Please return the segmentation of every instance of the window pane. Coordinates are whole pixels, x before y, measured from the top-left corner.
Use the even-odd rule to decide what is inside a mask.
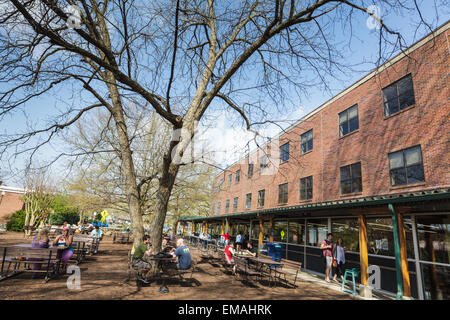
[[[326,239],[326,236],[328,232],[328,220],[326,219],[308,219],[308,223],[307,224],[308,230],[307,245],[315,246],[319,246],[322,241]]]
[[[398,94],[399,96],[412,91],[413,89],[412,79],[411,76],[408,76],[404,78],[397,82],[398,90]]]
[[[298,221],[289,221],[289,228],[288,241],[289,243],[298,244],[304,244],[305,236],[305,227],[304,222],[305,221],[302,220]]]
[[[416,216],[417,232],[419,247],[419,251],[420,259],[425,261],[449,264],[450,262],[450,214],[445,214],[443,215]]]
[[[415,103],[415,100],[413,92],[412,91],[399,96],[400,105],[400,110],[412,105]]]
[[[351,178],[350,167],[351,166],[345,166],[340,168],[340,175],[341,181],[345,180],[349,180]]]
[[[387,116],[395,113],[399,111],[398,99],[396,97],[395,99],[389,100],[389,101],[385,103],[385,113]]]
[[[345,111],[339,114],[339,124],[343,124],[343,123],[347,122],[348,118],[347,117],[348,114],[347,111]]]
[[[406,166],[410,166],[410,165],[422,163],[420,146],[418,146],[404,150],[406,162]]]
[[[249,178],[252,177],[253,173],[253,164],[249,164],[248,167],[248,176]]]
[[[422,164],[417,164],[419,165],[408,166],[406,170],[407,172],[407,182],[408,184],[421,182],[425,181],[424,174],[424,172]]]
[[[274,221],[273,229],[274,233],[274,241],[281,242],[286,242],[287,240],[287,221]]]
[[[261,190],[259,191],[258,192],[258,205],[259,207],[263,207],[264,206],[265,190]]]
[[[352,190],[353,194],[355,192],[362,192],[362,184],[361,177],[358,178],[354,179],[353,178],[352,185]]]
[[[368,248],[369,254],[383,255],[394,256],[394,244],[393,237],[392,218],[367,218],[366,221],[367,226]]]
[[[343,136],[347,134],[348,132],[349,134],[349,129],[348,122],[346,122],[340,125],[340,136]]]
[[[389,163],[390,169],[402,168],[404,167],[403,158],[403,153],[401,150],[400,152],[396,152],[391,154],[389,154]]]
[[[348,114],[348,118],[350,119],[357,118],[358,116],[358,112],[357,105],[354,106],[350,108],[349,107]]]
[[[399,185],[403,185],[407,183],[406,178],[406,173],[404,168],[400,168],[396,169],[390,170],[391,184],[393,186]]]
[[[349,124],[349,132],[352,132],[358,129],[359,127],[359,122],[357,117],[350,119]]]
[[[347,250],[355,252],[359,252],[359,236],[358,221],[355,217],[355,219],[332,219],[332,225],[333,241],[336,242],[339,238],[343,238],[343,245]]]
[[[308,142],[308,143],[307,147],[308,151],[313,149],[313,139],[310,139]]]
[[[361,177],[361,163],[351,164],[352,176],[353,178],[357,177]]]
[[[247,194],[246,197],[246,209],[250,209],[251,205],[251,198],[252,194],[250,193],[251,194]]]
[[[345,194],[346,193],[351,193],[351,180],[344,180],[346,181],[341,181],[341,193]]]
[[[397,88],[395,84],[383,89],[383,93],[384,101],[386,102],[392,100],[396,100],[397,98]]]

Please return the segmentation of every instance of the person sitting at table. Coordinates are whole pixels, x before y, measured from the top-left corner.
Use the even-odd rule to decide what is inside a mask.
[[[50,240],[49,239],[49,230],[44,228],[39,231],[39,234],[34,237],[32,241],[32,248],[48,248]],[[41,268],[41,264],[33,264],[33,270],[40,270]],[[40,261],[43,259],[35,258],[28,258],[28,260],[33,260]],[[37,272],[32,274],[32,278],[34,278],[37,276]]]
[[[148,257],[152,255],[152,249],[150,241],[150,236],[148,235],[144,235],[143,237],[143,241],[139,246],[135,248],[134,252],[132,254],[132,265],[141,269],[148,269],[150,266],[149,262],[147,261]]]
[[[166,247],[168,242],[164,235],[162,235],[162,246],[163,248]]]
[[[235,269],[234,261],[233,257],[235,253],[234,248],[234,241],[232,240],[231,239],[229,243],[227,246],[224,251],[227,263],[231,265],[234,265],[233,268],[233,274],[235,273]]]
[[[184,240],[181,238],[179,238],[176,243],[176,250],[174,247],[170,252],[173,256],[178,258],[178,261],[176,265],[174,264],[170,267],[174,267],[179,270],[186,270],[190,268],[192,263],[192,261],[190,251],[188,247],[184,244]]]
[[[242,251],[253,256],[254,258],[257,254],[257,248],[254,248],[251,242],[249,240],[247,243],[247,247]]]
[[[91,231],[90,235],[97,239],[98,239],[98,241],[94,249],[94,250],[95,255],[98,251],[98,247],[100,242],[103,238],[103,233],[99,226],[95,226],[95,229]]]
[[[32,248],[48,248],[50,240],[49,239],[49,230],[44,228],[39,231],[39,234],[34,237],[32,241]]]
[[[64,227],[62,233],[63,234],[58,235],[53,242],[53,246],[62,246],[66,247],[62,252],[62,257],[63,267],[65,267],[67,263],[70,259],[74,253],[74,251],[72,245],[73,238],[70,234],[70,230],[68,227]]]

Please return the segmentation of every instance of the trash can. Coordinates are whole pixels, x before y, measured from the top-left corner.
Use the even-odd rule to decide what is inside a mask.
[[[281,262],[281,258],[283,250],[283,244],[279,243],[267,243],[268,253],[268,257],[269,255],[272,259],[272,261]],[[269,266],[272,268],[278,268],[281,266],[271,265]]]

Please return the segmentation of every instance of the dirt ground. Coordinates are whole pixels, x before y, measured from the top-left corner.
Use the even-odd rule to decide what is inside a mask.
[[[170,300],[214,300],[257,299],[296,300],[301,299],[310,300],[335,299],[340,300],[355,299],[351,296],[301,279],[297,279],[297,288],[278,286],[270,288],[268,284],[251,281],[247,282],[238,280],[226,272],[221,264],[200,260],[197,270],[194,274],[192,283],[184,284],[175,281],[168,283],[169,293],[162,294],[158,292],[159,285],[155,283],[138,289],[134,280],[127,281],[127,254],[131,245],[113,244],[111,237],[106,236],[101,243],[98,254],[88,258],[79,265],[81,272],[81,289],[76,290],[67,288],[66,281],[70,275],[63,275],[56,279],[52,279],[47,283],[43,283],[42,279],[31,279],[32,273],[23,273],[7,279],[0,282],[0,300],[19,300],[23,299],[40,300],[54,299],[75,300],[81,299],[86,300],[112,300],[131,299],[135,300],[148,299],[155,300],[159,299]],[[23,233],[8,232],[0,235],[0,246],[29,242],[23,238]],[[199,259],[199,252],[194,249],[190,251],[195,259]]]

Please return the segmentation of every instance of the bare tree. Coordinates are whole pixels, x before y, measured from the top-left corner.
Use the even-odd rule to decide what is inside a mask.
[[[378,18],[366,8],[375,2],[360,0],[256,1],[172,0],[143,1],[135,0],[91,0],[69,1],[41,0],[0,0],[0,69],[2,88],[0,94],[0,117],[25,108],[28,102],[43,95],[54,94],[60,99],[58,103],[59,113],[55,112],[47,127],[31,128],[25,133],[3,136],[0,142],[0,155],[13,148],[14,155],[29,153],[31,157],[44,145],[66,128],[81,120],[85,114],[97,108],[104,108],[111,116],[120,152],[121,174],[136,243],[140,242],[143,232],[139,185],[149,177],[138,179],[130,145],[130,133],[126,124],[127,112],[125,101],[133,100],[142,106],[151,108],[169,123],[176,138],[169,142],[164,151],[151,228],[152,245],[157,249],[161,246],[161,235],[170,197],[185,153],[194,135],[198,121],[202,119],[214,100],[237,112],[242,118],[247,129],[254,130],[254,124],[268,118],[269,114],[265,107],[269,101],[274,102],[280,112],[289,100],[291,91],[303,92],[313,85],[327,85],[328,75],[335,76],[348,69],[341,61],[332,32],[341,22],[348,23],[362,17]],[[380,57],[387,55],[385,48],[402,49],[404,44],[399,33],[389,27],[379,19]],[[385,0],[376,2],[392,10],[417,11],[416,1]],[[58,88],[73,88],[71,100]],[[78,5],[70,12],[66,9],[68,5]]]
[[[25,210],[24,233],[25,237],[29,237],[33,231],[42,223],[46,223],[49,213],[49,207],[52,201],[54,194],[54,190],[51,185],[51,179],[47,170],[43,169],[28,169],[26,176],[26,186],[23,198]]]

